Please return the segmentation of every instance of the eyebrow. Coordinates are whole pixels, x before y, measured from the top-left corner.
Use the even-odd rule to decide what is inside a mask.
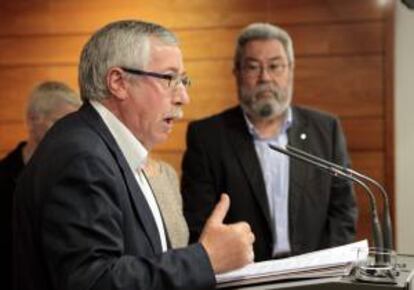
[[[272,61],[285,60],[285,58],[281,56],[276,56],[272,57],[266,60],[267,61]],[[261,62],[261,60],[251,57],[246,57],[245,61],[260,62]]]
[[[176,68],[174,67],[170,67],[163,70],[163,71],[167,73],[170,72],[171,74],[183,76],[187,76],[187,72],[185,71],[184,71],[181,73],[178,72],[180,71]]]

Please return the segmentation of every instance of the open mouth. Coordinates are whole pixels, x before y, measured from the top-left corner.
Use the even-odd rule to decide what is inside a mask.
[[[174,122],[176,118],[173,116],[168,117],[164,118],[164,122],[168,125],[172,125]]]
[[[165,115],[163,120],[167,125],[171,125],[176,121],[182,118],[183,115],[181,110],[179,109],[177,109]]]
[[[173,117],[166,117],[168,118],[164,118],[164,122],[165,122],[169,125],[173,123],[174,119]]]

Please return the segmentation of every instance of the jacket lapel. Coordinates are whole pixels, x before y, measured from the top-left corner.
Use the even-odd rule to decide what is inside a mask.
[[[270,230],[271,221],[264,180],[262,172],[252,138],[249,132],[240,107],[239,107],[233,111],[233,112],[226,121],[230,142],[234,149],[233,151],[239,160],[246,179],[247,179],[251,187],[251,191],[254,195],[265,217]]]
[[[290,158],[289,181],[289,216],[290,234],[291,238],[295,236],[294,233],[295,229],[291,226],[296,224],[298,209],[297,211],[298,203],[298,194],[301,192],[306,191],[306,187],[308,175],[309,165],[301,161],[294,158]],[[292,107],[293,119],[292,125],[288,131],[288,144],[298,149],[309,152],[309,144],[308,142],[309,134],[306,120],[297,108]]]
[[[306,121],[297,109],[294,107],[292,108],[293,118],[293,123],[288,132],[288,144],[294,147],[304,151],[309,152],[309,147],[308,142],[309,134],[307,126]],[[290,158],[290,183],[296,186],[299,184],[303,184],[303,180],[305,180],[307,175],[307,171],[308,165],[301,161],[297,160],[293,158]]]
[[[150,209],[146,200],[135,178],[134,174],[131,170],[127,162],[115,140],[99,115],[88,102],[80,108],[81,114],[84,119],[101,137],[104,140],[115,159],[123,175],[125,184],[127,185],[129,196],[135,210],[136,215],[148,238],[155,253],[159,253],[162,252],[161,243],[156,224]]]

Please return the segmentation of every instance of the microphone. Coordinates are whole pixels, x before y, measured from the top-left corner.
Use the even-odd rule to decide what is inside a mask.
[[[368,176],[349,168],[341,166],[332,162],[323,159],[296,148],[286,144],[286,149],[326,165],[331,166],[346,173],[368,182],[373,185],[378,189],[382,196],[383,202],[382,231],[383,229],[383,245],[385,249],[393,250],[393,239],[392,232],[393,234],[392,226],[390,210],[389,199],[387,192],[381,184],[372,178]]]
[[[270,148],[278,152],[312,165],[327,172],[334,177],[340,177],[354,182],[363,187],[368,195],[370,203],[370,212],[371,214],[373,242],[375,247],[373,251],[374,263],[367,261],[367,265],[362,265],[356,268],[354,275],[354,280],[359,281],[377,283],[392,284],[396,284],[396,277],[400,274],[393,264],[392,257],[393,253],[392,244],[392,234],[391,221],[389,211],[389,203],[388,196],[384,188],[378,182],[371,178],[356,171],[339,165],[313,155],[288,145],[286,145],[286,149],[279,146],[268,144]],[[384,200],[383,224],[386,231],[383,237],[379,220],[375,197],[371,190],[361,179],[375,185],[380,191]]]
[[[370,188],[363,182],[359,179],[352,175],[344,171],[342,167],[336,164],[333,166],[329,161],[323,160],[327,162],[321,162],[314,156],[310,154],[304,155],[301,154],[299,149],[291,150],[292,146],[286,147],[290,149],[290,150],[285,149],[279,146],[268,144],[270,148],[278,152],[312,165],[316,167],[325,171],[331,175],[335,177],[340,177],[354,182],[363,187],[365,191],[368,195],[370,204],[370,214],[371,214],[373,242],[375,247],[383,249],[383,240],[384,242],[382,231],[379,220],[378,215],[377,207],[375,197]]]

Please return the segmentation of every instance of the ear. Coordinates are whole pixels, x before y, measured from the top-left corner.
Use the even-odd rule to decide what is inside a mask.
[[[240,69],[234,68],[233,67],[233,72],[232,70],[233,75],[235,78],[237,85],[238,87],[242,82],[241,77],[242,79]]]
[[[121,69],[117,67],[114,67],[109,69],[106,75],[106,82],[108,90],[114,98],[121,100],[124,100],[128,98],[128,93],[127,86],[128,88],[128,83],[124,76],[125,73]]]

